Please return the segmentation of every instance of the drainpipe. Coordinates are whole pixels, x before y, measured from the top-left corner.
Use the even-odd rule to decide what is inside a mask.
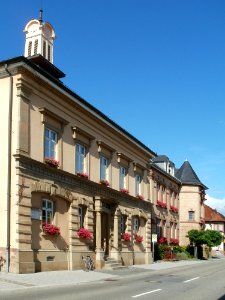
[[[6,272],[9,272],[10,260],[10,227],[11,207],[11,157],[12,151],[11,147],[12,141],[12,133],[11,135],[12,129],[12,114],[13,94],[13,78],[7,67],[7,65],[5,65],[5,71],[8,73],[10,81],[9,88],[9,102],[8,123],[8,158],[7,187],[7,233],[6,254]]]

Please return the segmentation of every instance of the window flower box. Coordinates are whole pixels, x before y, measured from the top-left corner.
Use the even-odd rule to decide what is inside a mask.
[[[143,241],[143,236],[139,235],[136,233],[134,235],[134,241],[137,243],[142,243]]]
[[[124,232],[121,237],[122,239],[122,240],[126,241],[130,241],[131,237],[132,236],[128,233]]]
[[[161,207],[162,208],[167,208],[167,204],[165,202],[158,200],[157,201],[157,206]]]
[[[122,193],[129,194],[129,190],[125,188],[121,188],[121,190],[120,190]]]
[[[58,168],[59,166],[59,161],[58,161],[53,158],[46,157],[45,159],[45,163],[53,167]]]
[[[140,195],[137,195],[137,198],[142,201],[144,200],[144,196]]]
[[[57,236],[60,235],[60,228],[52,224],[44,223],[42,223],[42,226],[43,232],[49,235]]]
[[[104,185],[108,187],[109,187],[110,184],[109,184],[108,180],[104,179],[101,179],[100,182],[100,184]]]
[[[89,240],[91,240],[91,232],[85,228],[81,228],[77,233],[77,235],[80,237],[78,238]]]
[[[88,174],[85,172],[77,172],[77,175],[80,177],[88,179]]]
[[[177,207],[171,205],[170,208],[170,210],[174,212],[174,213],[178,213],[178,211],[179,211]]]
[[[179,239],[173,238],[170,239],[170,244],[173,245],[179,245]]]
[[[167,238],[165,237],[161,237],[158,239],[158,243],[161,244],[167,244]]]

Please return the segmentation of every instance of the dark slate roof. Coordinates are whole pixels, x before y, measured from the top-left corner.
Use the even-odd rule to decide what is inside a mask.
[[[185,161],[181,167],[177,171],[175,175],[182,183],[182,184],[195,185],[203,187],[204,189],[208,189],[200,180],[193,169],[188,161]]]
[[[158,162],[168,162],[169,160],[169,158],[165,155],[159,155],[155,157],[152,159],[152,162],[155,162],[153,163]]]
[[[169,163],[171,167],[175,167],[175,164],[171,161],[169,159],[166,155],[159,155],[155,157],[154,157],[151,159],[153,163],[165,162]]]

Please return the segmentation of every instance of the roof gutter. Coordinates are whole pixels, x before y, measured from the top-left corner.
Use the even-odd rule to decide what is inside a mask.
[[[10,260],[10,228],[11,208],[11,165],[12,147],[11,149],[12,141],[12,117],[13,97],[13,78],[11,73],[9,72],[7,64],[4,67],[5,71],[8,73],[9,77],[9,100],[8,121],[8,148],[7,179],[7,206],[6,210],[7,216],[7,224],[6,233],[7,237],[6,246],[6,272],[9,272]]]

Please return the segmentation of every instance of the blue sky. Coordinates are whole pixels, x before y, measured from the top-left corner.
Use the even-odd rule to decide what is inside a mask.
[[[22,0],[20,1],[2,1],[1,6],[0,31],[1,37],[0,60],[22,55],[24,50],[24,36],[23,29],[28,21],[33,18],[38,18],[40,5],[44,7],[44,19],[52,24],[55,29],[57,37],[54,48],[54,64],[67,74],[64,83],[86,100],[96,107],[132,134],[158,154],[165,154],[179,167],[187,158],[203,183],[209,187],[207,203],[225,214],[225,77],[225,1],[191,0],[186,1],[172,0],[84,0],[80,1],[74,0],[61,1],[45,0],[35,1]]]

